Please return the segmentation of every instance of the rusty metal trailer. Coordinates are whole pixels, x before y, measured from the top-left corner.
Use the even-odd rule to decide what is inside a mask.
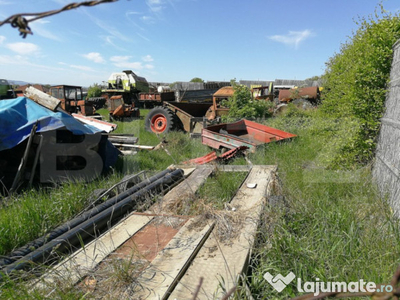
[[[147,107],[152,107],[156,105],[160,105],[164,102],[171,102],[175,101],[175,93],[172,91],[168,91],[166,92],[155,92],[139,93],[138,98],[139,103],[146,108]]]
[[[202,139],[202,143],[216,149],[232,149],[244,146],[248,147],[250,152],[255,152],[256,147],[271,142],[296,137],[296,135],[274,128],[270,127],[251,121],[244,119],[234,123],[228,123],[213,125],[203,129],[201,137]]]
[[[181,129],[189,133],[196,135],[200,135],[203,128],[207,125],[219,123],[222,116],[228,114],[229,110],[230,109],[222,107],[217,103],[222,99],[226,99],[233,95],[233,87],[223,87],[213,95],[213,102],[200,103],[194,102],[163,102],[162,106],[156,107],[149,112],[146,118],[145,123],[146,130],[158,134],[168,132],[175,129]]]
[[[181,129],[187,132],[200,134],[205,122],[209,122],[205,117],[211,106],[210,103],[194,103],[172,102],[164,102],[162,106],[156,107],[149,112],[146,118],[145,123],[146,130],[159,134],[168,132],[177,129]]]

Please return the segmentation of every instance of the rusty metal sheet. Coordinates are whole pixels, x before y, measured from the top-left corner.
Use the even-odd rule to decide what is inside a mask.
[[[234,157],[241,152],[249,148],[245,146],[240,146],[238,147],[230,150],[224,153],[219,156],[217,156],[216,152],[211,152],[204,156],[187,161],[183,162],[183,164],[195,164],[200,165],[212,162],[217,160],[220,161],[226,161]]]
[[[226,148],[231,149],[236,148],[241,146],[245,146],[249,148],[251,152],[255,152],[257,146],[267,143],[295,137],[296,135],[274,128],[263,125],[258,123],[243,119],[235,123],[221,124],[210,126],[202,130],[202,143],[216,149]]]
[[[225,98],[232,97],[234,94],[234,88],[231,86],[221,87],[217,92],[215,92],[212,97],[223,98],[227,97]]]
[[[319,99],[320,95],[319,88],[317,87],[306,87],[302,88],[285,90],[280,90],[279,93],[279,100],[283,102],[287,102],[292,100],[296,98],[302,98],[307,99],[311,101],[315,101]]]
[[[188,161],[183,162],[183,164],[196,164],[200,165],[208,163],[217,159],[217,156],[215,151],[210,153],[209,153],[206,155],[198,158],[192,159]]]

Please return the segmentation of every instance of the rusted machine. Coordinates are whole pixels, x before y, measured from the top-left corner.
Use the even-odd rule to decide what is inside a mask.
[[[116,95],[118,96],[113,96],[108,99],[107,100],[107,108],[108,106],[110,120],[122,120],[125,118],[136,118],[140,117],[140,112],[139,108],[135,107],[135,103],[127,104],[125,103],[122,95]]]
[[[219,122],[221,116],[228,114],[229,109],[227,108],[220,107],[219,102],[223,99],[227,99],[233,95],[233,87],[224,87],[213,94],[213,102],[211,106],[210,103],[163,102],[163,106],[156,107],[149,112],[146,117],[145,124],[146,130],[157,134],[166,133],[175,129],[182,129],[187,132],[193,134],[200,134],[205,124],[213,124]]]
[[[94,114],[95,110],[92,104],[89,103],[84,100],[81,86],[61,85],[57,85],[59,86],[54,86],[50,87],[49,94],[57,99],[61,100],[61,108],[70,114],[75,113],[89,116]]]
[[[262,99],[272,101],[274,100],[274,86],[272,82],[267,86],[253,87],[251,90],[252,95],[253,99],[261,100]]]
[[[295,99],[304,99],[309,101],[312,103],[317,103],[320,99],[320,92],[319,88],[316,86],[314,87],[295,88],[286,90],[280,90],[279,93],[279,101],[283,103],[287,103]]]

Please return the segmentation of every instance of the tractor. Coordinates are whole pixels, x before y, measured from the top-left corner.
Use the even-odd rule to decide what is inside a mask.
[[[83,97],[82,88],[79,86],[63,85],[54,86],[50,87],[49,94],[54,97],[61,100],[61,108],[67,112],[71,114],[76,113],[88,116],[94,115],[95,111],[93,104],[87,101]]]

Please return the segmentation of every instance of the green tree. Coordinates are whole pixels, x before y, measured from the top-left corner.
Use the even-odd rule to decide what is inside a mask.
[[[100,85],[96,83],[88,87],[88,92],[87,96],[88,98],[97,97],[101,96],[102,90]]]
[[[234,92],[233,96],[226,100],[222,101],[222,106],[229,108],[228,119],[235,119],[246,118],[250,119],[266,117],[272,115],[274,104],[270,101],[253,99],[250,89],[246,86],[238,84],[233,79],[230,84],[233,86]]]
[[[194,77],[196,78],[193,78],[189,81],[192,82],[197,82],[204,83],[204,80],[198,77]]]
[[[386,13],[380,4],[381,12],[367,18],[361,18],[356,22],[359,27],[350,40],[341,46],[340,52],[331,57],[326,64],[327,68],[323,76],[324,84],[324,95],[321,110],[326,116],[345,119],[351,119],[358,123],[356,134],[353,135],[352,139],[341,146],[341,150],[336,159],[336,166],[349,166],[355,163],[367,164],[372,158],[376,147],[376,142],[380,125],[380,119],[383,114],[393,55],[392,46],[400,37],[400,20],[398,14],[394,15]]]

